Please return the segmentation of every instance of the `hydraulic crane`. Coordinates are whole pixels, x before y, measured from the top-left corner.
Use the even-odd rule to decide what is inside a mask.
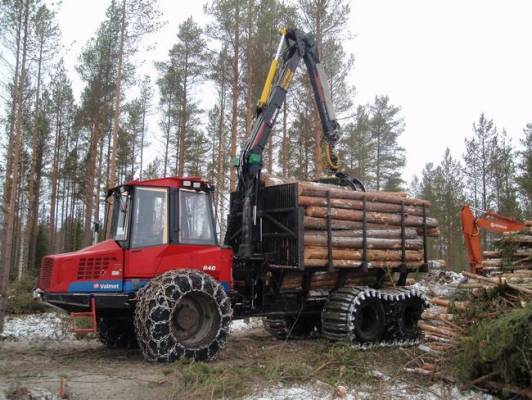
[[[468,253],[470,272],[475,273],[482,273],[482,254],[480,228],[491,232],[500,234],[510,232],[517,232],[525,228],[525,225],[518,221],[491,211],[477,210],[466,203],[460,211],[460,215],[462,226],[462,230],[466,247]],[[472,210],[476,210],[482,213],[477,218]]]

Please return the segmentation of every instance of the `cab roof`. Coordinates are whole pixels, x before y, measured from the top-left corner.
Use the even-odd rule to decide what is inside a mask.
[[[171,177],[159,178],[143,180],[135,179],[110,189],[109,192],[111,192],[119,187],[124,186],[147,186],[160,187],[179,188],[184,186],[183,182],[200,182],[204,186],[210,186],[208,181],[196,176],[175,176]]]

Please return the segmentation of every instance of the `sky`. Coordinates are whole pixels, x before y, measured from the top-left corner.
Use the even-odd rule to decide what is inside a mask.
[[[473,122],[484,112],[488,118],[493,118],[499,130],[505,128],[515,144],[519,143],[524,126],[532,120],[532,1],[526,0],[352,0],[349,27],[352,38],[345,42],[346,51],[355,55],[355,66],[349,79],[357,90],[353,94],[355,104],[367,104],[377,95],[388,95],[392,104],[399,106],[406,125],[399,143],[406,149],[407,161],[404,177],[407,181],[420,172],[427,162],[439,163],[447,146],[456,157],[461,157],[464,149],[464,137],[471,135]],[[63,0],[58,18],[63,37],[65,63],[69,69],[75,92],[79,96],[83,87],[75,68],[81,50],[103,19],[109,0]],[[157,75],[152,63],[165,59],[176,38],[178,24],[190,16],[202,24],[208,20],[203,13],[203,1],[161,0],[160,5],[167,24],[158,33],[147,38],[145,42],[154,45],[152,50],[140,52],[138,59],[142,62],[138,75],[148,74],[154,80]],[[205,108],[210,107],[213,97],[207,84],[199,94]],[[158,136],[157,116],[153,115],[149,128],[152,136]],[[159,145],[155,139],[150,155],[155,156]],[[126,91],[126,99],[135,95],[136,87]]]

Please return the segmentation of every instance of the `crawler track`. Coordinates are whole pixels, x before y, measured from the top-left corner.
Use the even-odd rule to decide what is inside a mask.
[[[423,293],[416,289],[406,288],[374,289],[367,287],[350,287],[337,290],[331,294],[322,311],[322,335],[326,338],[333,341],[349,341],[357,344],[362,348],[369,348],[377,346],[412,345],[417,343],[419,334],[417,323],[424,308],[429,307],[429,302]]]

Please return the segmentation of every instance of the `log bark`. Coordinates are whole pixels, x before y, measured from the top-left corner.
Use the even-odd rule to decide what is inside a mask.
[[[402,243],[400,239],[368,238],[367,239],[367,249],[384,249],[388,250],[397,249],[401,249]],[[363,238],[333,237],[332,242],[333,247],[348,248],[362,248],[363,244]],[[304,241],[305,246],[327,246],[327,237],[320,235],[311,235],[305,234]],[[407,239],[405,242],[405,249],[410,250],[418,250],[423,247],[423,243],[422,239]]]
[[[396,229],[370,229],[366,230],[366,234],[368,238],[386,238],[397,239],[401,238],[401,229],[394,228]],[[332,237],[344,237],[359,238],[363,236],[364,231],[361,228],[356,230],[332,230]],[[417,232],[415,228],[405,228],[405,239],[413,239],[418,236]],[[323,230],[306,230],[304,234],[322,236],[327,237],[327,231]]]
[[[325,190],[330,189],[342,190],[347,191],[354,191],[350,188],[345,186],[340,186],[332,184],[304,181],[300,181],[293,178],[281,177],[271,175],[266,172],[261,172],[261,183],[266,187],[268,187],[286,184],[303,183],[312,187],[321,188]],[[394,196],[403,198],[407,197],[407,193],[403,192],[371,191],[366,192],[367,193],[377,193],[388,196]]]
[[[482,264],[483,267],[498,267],[502,266],[502,259],[500,258],[494,258],[490,259],[487,259],[483,260],[481,264]]]
[[[502,283],[500,282],[505,282],[507,286],[517,291],[530,295],[532,295],[532,290],[515,284],[509,283],[504,281],[504,279],[499,279],[495,278],[493,279],[472,273],[463,271],[463,275],[464,275],[470,278],[489,283],[496,285]]]
[[[366,211],[374,211],[394,213],[401,213],[401,204],[394,204],[379,202],[366,202]],[[354,209],[363,210],[364,205],[362,200],[342,199],[331,198],[330,203],[331,207],[346,209]],[[300,206],[316,206],[327,207],[327,198],[321,197],[299,196],[298,201]],[[404,211],[406,214],[413,215],[422,216],[423,212],[422,208],[418,206],[404,206]]]
[[[532,235],[523,235],[509,234],[506,233],[502,234],[506,236],[501,240],[517,243],[524,243],[529,244],[527,243],[532,243]]]
[[[331,198],[359,200],[366,199],[366,201],[382,202],[384,203],[399,204],[403,203],[410,206],[423,206],[430,207],[431,205],[430,201],[400,196],[394,193],[393,194],[382,192],[363,192],[333,188],[324,187],[320,184],[309,182],[298,182],[300,196],[323,197],[327,197],[327,192],[330,193]]]
[[[486,258],[500,258],[501,254],[501,252],[497,251],[483,251],[482,256]]]
[[[361,266],[361,260],[342,260],[335,259],[333,262],[333,268],[357,268]],[[397,268],[401,266],[401,262],[393,261],[382,261],[370,261],[368,268]],[[309,268],[316,267],[324,267],[328,266],[328,259],[304,259],[304,266]],[[413,268],[418,268],[422,266],[422,262],[408,262],[408,267]]]
[[[353,230],[362,229],[363,225],[362,221],[352,221],[332,219],[331,224],[331,229],[336,230]],[[323,230],[327,229],[327,218],[304,216],[304,227],[308,230]],[[397,229],[396,225],[372,223],[368,222],[366,226],[367,229]],[[435,227],[427,227],[427,237],[438,237],[440,234],[439,228]],[[416,230],[418,235],[422,236],[423,232],[422,227],[417,227]]]
[[[426,320],[430,320],[432,319],[444,321],[453,321],[455,317],[454,314],[447,313],[443,313],[437,310],[431,309],[425,309],[421,315],[421,319]]]
[[[456,332],[448,328],[444,327],[437,327],[422,321],[419,321],[418,324],[419,328],[423,331],[430,332],[434,334],[440,335],[444,337],[449,337],[453,338],[459,336],[459,333]]]
[[[369,250],[367,255],[369,261],[401,261],[401,251],[381,250]],[[361,261],[363,256],[362,250],[337,249],[333,249],[332,253],[333,259],[354,260]],[[328,253],[328,247],[306,247],[304,251],[304,259],[327,259]],[[422,251],[405,251],[405,257],[406,261],[421,261],[423,256]]]
[[[401,226],[401,216],[397,214],[374,212],[366,212],[366,219],[368,222],[375,223],[392,225]],[[331,212],[332,218],[338,220],[363,221],[364,215],[363,211],[355,210],[350,210],[335,208],[331,208]],[[305,209],[305,216],[326,218],[328,213],[327,208],[323,207],[310,206]],[[404,219],[405,226],[410,226],[421,227],[423,224],[423,218],[418,216],[413,216],[407,215]],[[438,226],[437,220],[433,218],[426,218],[427,227],[434,228]]]
[[[445,299],[443,299],[435,297],[430,299],[430,302],[434,304],[448,308],[452,305],[457,309],[460,310],[466,310],[469,305],[469,302],[465,301],[453,301]]]

